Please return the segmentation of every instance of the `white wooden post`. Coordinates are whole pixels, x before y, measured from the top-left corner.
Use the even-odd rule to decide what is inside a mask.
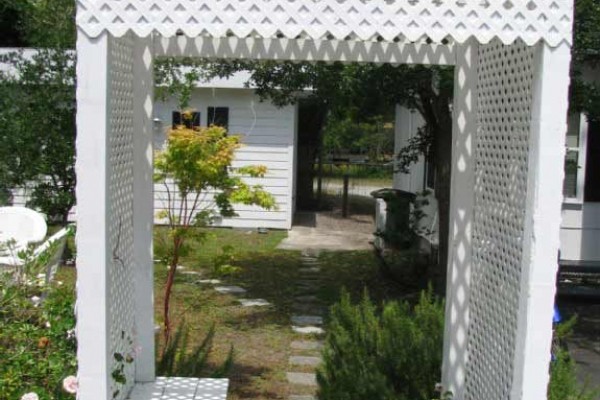
[[[152,382],[155,377],[154,319],[153,298],[153,260],[152,239],[153,217],[153,135],[152,117],[153,113],[153,52],[152,37],[148,38],[135,38],[134,51],[134,94],[134,208],[133,212],[135,283],[135,319],[136,341],[140,349],[136,363],[136,382]]]
[[[78,179],[76,191],[77,201],[77,234],[76,238],[77,252],[77,320],[79,399],[110,399],[110,369],[109,328],[107,310],[107,292],[108,268],[111,258],[108,243],[108,221],[107,217],[108,201],[108,91],[109,87],[108,70],[108,34],[105,33],[96,38],[90,38],[80,31],[77,40],[77,115],[76,170]]]
[[[511,398],[516,400],[545,399],[548,381],[552,330],[552,320],[558,264],[559,239],[564,171],[565,141],[568,101],[570,48],[566,43],[553,48],[545,44],[538,44],[535,65],[529,163],[529,175],[523,261],[523,275],[520,298],[516,356]]]
[[[477,131],[477,93],[478,43],[471,38],[467,43],[457,46],[457,60],[454,79],[452,167],[451,184],[449,251],[446,290],[446,301],[444,347],[444,355],[442,378],[444,389],[452,391],[455,399],[463,399],[467,357],[467,340],[469,321],[469,302],[472,240],[471,233],[471,225],[473,209],[474,162],[473,153],[473,145]]]

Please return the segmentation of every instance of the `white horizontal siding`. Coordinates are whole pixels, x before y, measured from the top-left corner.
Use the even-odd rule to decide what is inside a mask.
[[[585,202],[581,204],[564,204],[562,213],[561,234],[560,251],[561,249],[561,258],[565,260],[577,260],[600,261],[600,228],[600,203],[593,203]]]
[[[263,165],[267,167],[267,175],[262,178],[244,178],[245,182],[251,185],[259,185],[274,196],[277,206],[277,210],[265,210],[255,206],[248,206],[241,204],[234,204],[234,208],[238,216],[217,221],[215,225],[227,227],[291,229],[293,203],[294,149],[294,139],[296,119],[296,107],[292,106],[279,109],[267,102],[260,102],[250,89],[197,89],[193,95],[190,106],[201,113],[201,125],[206,126],[207,107],[229,107],[230,133],[240,134],[243,146],[237,151],[232,166],[237,168],[249,165]],[[163,148],[167,132],[171,125],[171,113],[177,109],[173,101],[155,103],[155,116],[163,122],[154,124],[154,145],[156,149]],[[156,213],[167,208],[167,191],[164,184],[154,184],[154,204]],[[13,190],[13,205],[25,206],[29,198],[26,188],[17,188]],[[207,191],[205,202],[201,204],[200,208],[210,204],[213,194]],[[172,196],[177,192],[171,182],[169,186]],[[70,220],[75,220],[75,206],[71,212]],[[175,208],[181,203],[173,196]],[[166,222],[155,218],[156,224]]]
[[[292,220],[292,201],[294,142],[296,111],[295,106],[285,107],[280,109],[267,102],[261,102],[252,90],[240,89],[196,89],[192,96],[190,107],[200,113],[200,124],[205,127],[208,107],[229,107],[229,133],[240,135],[243,146],[237,151],[232,167],[237,168],[250,165],[264,165],[268,169],[264,178],[244,178],[245,182],[251,185],[259,185],[274,196],[277,206],[277,210],[264,210],[259,207],[234,204],[233,207],[238,215],[234,218],[225,218],[216,221],[215,225],[228,227],[290,229]],[[172,99],[164,102],[157,102],[155,106],[155,117],[162,122],[155,124],[154,141],[155,148],[159,149],[164,146],[166,135],[171,126],[172,112],[177,110],[176,104]],[[167,191],[164,184],[154,184],[154,201],[156,213],[167,208]],[[208,192],[200,208],[210,206],[213,193]],[[176,191],[172,183],[168,183],[172,197]],[[181,203],[175,199],[172,204],[176,209]],[[166,222],[156,218],[155,223]]]
[[[21,187],[15,188],[11,190],[12,196],[12,205],[17,206],[26,207],[28,202],[31,197],[30,193],[32,189],[32,186]],[[75,222],[76,212],[76,207],[72,207],[69,213],[68,220],[70,222]]]

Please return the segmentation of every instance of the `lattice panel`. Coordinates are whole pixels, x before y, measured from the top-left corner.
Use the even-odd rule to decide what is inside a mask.
[[[528,47],[520,41],[510,46],[506,46],[497,41],[480,47],[479,53],[478,114],[478,129],[475,148],[475,187],[473,233],[470,322],[467,347],[469,356],[465,386],[467,399],[509,399],[512,382],[522,274],[522,258],[528,173],[528,161],[535,48]]]
[[[134,125],[133,119],[134,103],[133,81],[134,77],[133,66],[133,40],[129,35],[121,38],[114,38],[109,41],[109,77],[110,125],[108,142],[109,154],[109,214],[110,222],[108,236],[109,248],[111,249],[112,265],[110,265],[108,294],[110,327],[110,355],[112,363],[111,374],[123,366],[122,374],[127,379],[124,386],[112,380],[112,393],[119,392],[115,399],[123,399],[134,382],[134,363],[117,360],[114,355],[119,353],[125,359],[129,356],[135,356],[133,347],[135,342],[134,331],[134,313],[133,244],[133,171],[134,157],[133,153]]]
[[[281,36],[293,39],[301,35],[312,39],[332,38],[343,40],[349,39],[394,41],[400,39],[415,41],[428,37],[437,42],[449,37],[461,43],[474,35],[482,44],[496,38],[507,44],[519,38],[529,45],[542,40],[553,46],[565,41],[571,43],[573,16],[573,0],[301,0],[78,0],[77,24],[88,36],[95,37],[106,31],[120,37],[130,30],[143,37],[155,31],[167,37],[173,36],[180,30],[189,37],[201,35],[220,37],[231,35],[243,38],[249,35],[266,38]]]

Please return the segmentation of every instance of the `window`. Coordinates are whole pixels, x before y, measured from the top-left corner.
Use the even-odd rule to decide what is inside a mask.
[[[566,137],[566,142],[565,173],[565,178],[563,184],[563,194],[566,200],[572,202],[582,202],[584,195],[584,184],[585,176],[587,172],[585,168],[586,158],[586,147],[588,125],[586,117],[582,114],[570,114],[568,121],[568,129]]]
[[[192,116],[191,120],[182,121],[182,117],[180,111],[172,111],[172,127],[174,128],[179,125],[184,125],[190,129],[200,127],[200,117],[201,117],[199,112],[192,112]]]
[[[208,107],[207,112],[207,126],[215,125],[228,129],[229,121],[229,107]]]

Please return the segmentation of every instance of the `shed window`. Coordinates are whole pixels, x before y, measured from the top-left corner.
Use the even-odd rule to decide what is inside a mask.
[[[192,112],[192,119],[183,121],[182,120],[181,112],[177,111],[172,111],[172,127],[174,128],[179,125],[184,125],[188,128],[191,129],[195,128],[200,127],[200,118],[201,116],[199,112]]]
[[[207,126],[215,125],[228,129],[229,121],[229,107],[208,107],[207,112],[208,117],[207,118]]]

